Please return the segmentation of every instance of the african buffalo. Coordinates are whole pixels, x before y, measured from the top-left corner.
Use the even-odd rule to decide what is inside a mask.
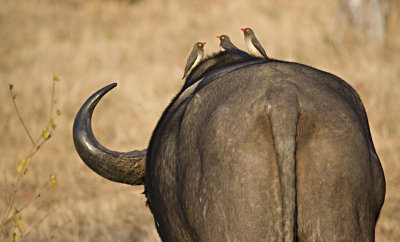
[[[372,141],[367,118],[362,102],[354,89],[343,80],[333,75],[302,64],[253,57],[238,51],[225,51],[213,55],[201,62],[188,77],[183,87],[164,112],[153,133],[147,150],[122,153],[106,149],[95,139],[91,127],[91,116],[96,105],[103,96],[117,84],[111,84],[92,95],[82,107],[76,117],[73,130],[75,146],[81,158],[89,167],[102,176],[113,181],[135,185],[144,184],[149,206],[153,214],[158,232],[163,241],[374,241],[375,227],[385,196],[385,183],[383,171]]]

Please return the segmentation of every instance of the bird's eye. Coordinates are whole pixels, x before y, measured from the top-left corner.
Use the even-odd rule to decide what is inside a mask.
[[[246,32],[250,31],[248,30],[250,29],[246,29]]]
[[[220,38],[224,39],[224,37],[222,37]]]
[[[202,44],[199,44],[199,46],[202,46]]]

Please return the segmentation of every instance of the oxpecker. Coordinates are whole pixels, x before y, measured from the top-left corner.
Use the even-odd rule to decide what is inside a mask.
[[[216,36],[219,40],[220,38],[220,44],[221,50],[225,50],[224,51],[228,50],[239,49],[230,41],[230,37],[226,35],[219,35],[221,36]]]
[[[202,42],[196,42],[193,47],[192,51],[189,56],[187,60],[186,66],[184,72],[182,79],[184,79],[187,75],[201,60],[204,54],[204,50],[203,48],[206,43],[207,42],[200,43]]]
[[[265,51],[257,39],[252,29],[250,28],[241,28],[241,29],[244,33],[244,37],[247,49],[252,55],[257,56],[264,57],[268,59],[268,57]]]

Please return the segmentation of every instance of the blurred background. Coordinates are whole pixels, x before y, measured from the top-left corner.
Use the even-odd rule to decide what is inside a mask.
[[[45,186],[41,191],[41,196],[30,204],[22,213],[26,230],[32,230],[24,241],[159,241],[150,211],[145,205],[143,186],[135,187],[114,183],[102,178],[89,169],[76,154],[72,139],[72,126],[74,117],[80,106],[93,92],[110,83],[117,82],[118,86],[101,101],[94,115],[93,128],[98,140],[108,148],[120,151],[145,148],[156,124],[164,109],[183,84],[181,79],[186,60],[195,41],[207,41],[206,55],[219,50],[217,35],[227,34],[239,48],[245,49],[241,27],[252,27],[269,57],[303,63],[332,73],[344,79],[354,87],[363,101],[369,118],[373,139],[385,173],[387,185],[386,199],[376,230],[376,241],[400,241],[400,235],[400,52],[400,0],[299,0],[295,1],[285,0],[212,0],[193,1],[177,0],[124,0],[22,0],[16,1],[0,0],[0,210],[4,211],[7,192],[16,178],[18,161],[25,157],[32,144],[19,122],[12,105],[8,85],[13,84],[21,114],[33,136],[39,136],[48,119],[52,79],[55,74],[62,80],[56,86],[56,106],[63,114],[56,120],[57,128],[54,135],[35,156],[17,194],[17,207],[22,206],[39,186],[48,181],[50,173],[55,173],[58,182],[56,186]]]

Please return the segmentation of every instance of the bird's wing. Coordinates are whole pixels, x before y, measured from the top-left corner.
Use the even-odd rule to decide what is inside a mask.
[[[268,57],[265,51],[262,46],[259,42],[255,36],[252,37],[252,42],[256,49],[266,58],[268,58]]]
[[[230,49],[238,49],[230,40],[228,43]]]
[[[195,50],[193,50],[189,56],[187,60],[186,66],[184,72],[184,74],[182,78],[183,80],[194,63],[197,57],[197,51]]]

